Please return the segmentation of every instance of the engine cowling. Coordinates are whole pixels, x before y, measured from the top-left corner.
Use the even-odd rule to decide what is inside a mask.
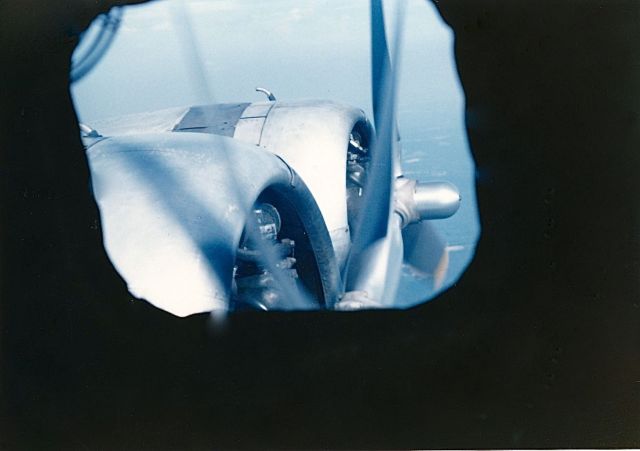
[[[247,217],[258,200],[268,194],[283,214],[296,239],[304,271],[303,281],[321,304],[331,306],[335,301],[338,288],[338,272],[329,236],[313,197],[300,178],[280,159],[268,152],[229,138],[208,134],[163,133],[125,136],[105,139],[91,146],[87,151],[91,168],[94,193],[101,211],[105,248],[115,267],[128,284],[132,293],[171,313],[180,316],[229,308],[236,255]]]

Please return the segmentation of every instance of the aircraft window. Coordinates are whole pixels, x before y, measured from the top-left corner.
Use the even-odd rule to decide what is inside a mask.
[[[99,49],[100,59],[80,45],[76,59],[83,64],[71,89],[88,151],[109,145],[109,136],[122,135],[125,140],[141,135],[172,133],[182,142],[205,142],[211,134],[235,141],[234,149],[247,145],[248,153],[261,149],[277,156],[296,171],[314,197],[324,219],[343,284],[349,285],[347,273],[359,215],[371,214],[371,205],[363,203],[372,169],[373,129],[380,127],[373,112],[370,73],[376,61],[370,54],[370,24],[365,20],[353,22],[353,17],[368,17],[369,0],[300,3],[292,0],[272,2],[217,0],[171,0],[121,8],[109,20],[100,17],[86,35]],[[458,279],[472,259],[480,231],[475,195],[475,169],[466,135],[464,119],[464,96],[454,62],[453,34],[429,2],[411,0],[406,8],[403,29],[402,53],[397,82],[398,95],[396,120],[402,150],[398,162],[392,161],[395,176],[402,174],[403,179],[393,182],[391,198],[396,211],[389,227],[405,227],[395,237],[404,241],[404,264],[395,263],[400,269],[398,292],[377,303],[358,294],[342,305],[345,309],[375,307],[408,308],[430,299]],[[385,2],[386,36],[393,56],[396,2]],[[451,215],[429,215],[435,200],[447,203]],[[234,207],[247,190],[229,196],[229,211]],[[232,167],[225,175],[235,179],[243,167]],[[247,263],[240,257],[240,272],[258,268]],[[253,89],[263,86],[275,95],[268,98]],[[337,142],[343,157],[334,159],[332,142]],[[99,25],[110,27],[108,36],[99,37]],[[336,111],[351,120],[340,124]],[[88,140],[97,129],[102,139]],[[186,189],[194,182],[178,178]],[[340,170],[330,165],[330,161],[340,161]],[[462,200],[457,210],[456,191]],[[269,160],[274,168],[281,163]]]

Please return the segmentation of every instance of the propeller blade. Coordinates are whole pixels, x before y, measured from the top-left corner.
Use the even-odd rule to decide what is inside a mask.
[[[400,233],[400,222],[393,213],[392,205],[394,156],[398,145],[395,112],[397,70],[391,66],[387,41],[381,0],[371,0],[372,92],[376,137],[371,148],[371,156],[364,193],[362,213],[358,218],[354,232],[354,237],[344,274],[345,292],[364,292],[371,301],[379,302],[395,295],[395,288],[390,294],[390,288],[397,285],[400,264],[402,260],[402,241]],[[396,66],[400,58],[401,21],[404,9],[399,7],[397,19],[396,34],[394,38],[394,53]]]
[[[386,118],[382,101],[385,95],[389,95],[385,91],[385,79],[391,67],[391,62],[385,28],[384,16],[382,0],[371,0],[371,63],[372,67],[371,71],[372,103],[375,129],[378,133]],[[396,146],[392,153],[393,175],[398,176],[402,175],[400,160],[400,146]],[[400,140],[397,123],[397,119],[394,114],[393,124],[395,128],[393,131],[393,135],[396,141]],[[402,10],[398,11],[399,19],[404,15],[404,1],[399,4]],[[400,19],[396,21],[400,24]]]
[[[432,276],[434,280],[434,288],[438,289],[442,286],[447,272],[449,259],[446,241],[442,237],[431,223],[427,221],[423,221],[409,225],[402,230],[403,243],[404,247],[404,262],[412,266],[413,269],[425,275]]]
[[[370,4],[371,36],[371,80],[374,123],[377,131],[379,131],[381,126],[384,122],[382,116],[382,100],[387,93],[385,91],[385,84],[388,77],[391,66],[391,62],[388,47],[384,19],[384,14],[381,0],[371,0]]]
[[[184,0],[178,0],[172,3],[171,2],[172,12],[171,16],[175,32],[181,46],[183,61],[187,68],[187,72],[191,79],[190,85],[198,103],[213,102],[213,96],[209,85],[196,38],[193,31],[193,27]]]

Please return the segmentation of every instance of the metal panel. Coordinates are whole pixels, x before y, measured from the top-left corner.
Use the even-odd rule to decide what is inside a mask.
[[[178,122],[172,131],[185,132],[192,132],[212,134],[231,137],[234,135],[236,125],[249,103],[225,103],[191,107],[179,122]]]

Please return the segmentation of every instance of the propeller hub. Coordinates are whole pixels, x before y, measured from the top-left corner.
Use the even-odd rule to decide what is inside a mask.
[[[415,180],[399,176],[395,181],[394,192],[394,210],[402,217],[402,227],[424,220],[443,219],[453,216],[458,210],[461,202],[460,193],[456,186],[448,182],[419,182]]]

